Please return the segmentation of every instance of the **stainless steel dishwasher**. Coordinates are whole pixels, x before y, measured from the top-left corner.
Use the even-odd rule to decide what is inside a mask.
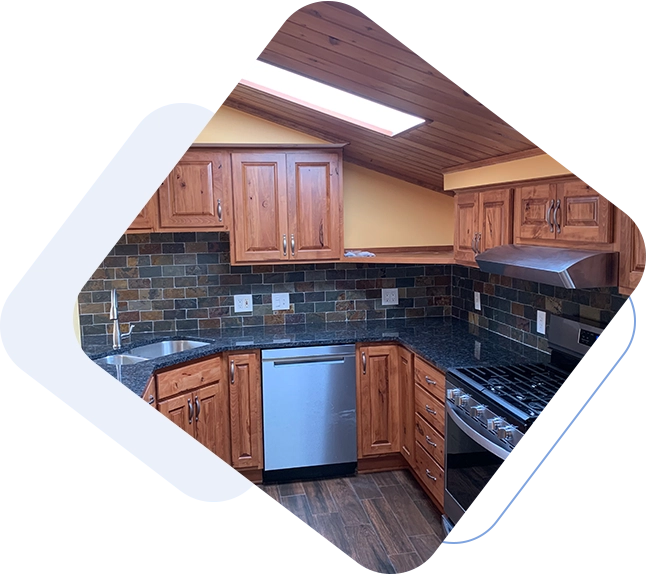
[[[262,351],[263,420],[265,469],[262,477],[266,482],[302,479],[352,474],[356,471],[357,461],[355,345],[336,345],[268,350]]]

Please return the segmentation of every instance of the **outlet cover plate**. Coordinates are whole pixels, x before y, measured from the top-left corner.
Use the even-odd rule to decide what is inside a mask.
[[[289,293],[272,293],[272,311],[283,310],[289,310],[290,306],[290,300]]]
[[[480,292],[476,291],[474,293],[474,300],[475,310],[481,310],[481,305]]]
[[[538,334],[546,334],[546,312],[544,311],[538,310],[537,313],[537,330]]]
[[[382,305],[386,306],[391,305],[398,305],[399,301],[398,289],[396,287],[392,289],[382,289]]]
[[[252,295],[251,294],[247,295],[234,295],[234,312],[239,313],[252,312],[253,308]]]

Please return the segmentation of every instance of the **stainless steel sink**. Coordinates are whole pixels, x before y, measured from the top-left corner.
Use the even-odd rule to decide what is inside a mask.
[[[205,346],[209,344],[205,342],[189,340],[172,340],[170,341],[163,341],[142,346],[133,348],[128,352],[134,355],[147,359],[151,359],[160,357]]]
[[[116,365],[129,365],[134,364],[148,360],[147,358],[132,355],[128,354],[118,354],[104,357],[100,360],[104,361],[109,364]]]

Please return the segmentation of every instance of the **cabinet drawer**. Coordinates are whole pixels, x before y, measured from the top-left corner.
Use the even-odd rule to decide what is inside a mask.
[[[415,438],[440,466],[444,468],[444,437],[439,433],[424,419],[418,414],[416,414],[415,427]]]
[[[157,408],[156,388],[155,384],[155,380],[152,376],[149,380],[142,396],[143,399],[154,408]]]
[[[431,492],[434,497],[440,502],[442,507],[444,504],[444,471],[423,448],[417,441],[415,447],[415,460],[417,473],[423,483]]]
[[[442,435],[444,436],[445,420],[444,404],[441,403],[417,384],[415,386],[415,411]]]
[[[161,400],[167,397],[211,383],[218,381],[221,377],[221,357],[216,357],[203,361],[183,366],[177,369],[163,373],[157,375],[157,399]]]
[[[445,397],[445,375],[440,371],[416,357],[414,361],[414,370],[415,382],[419,384],[422,388],[428,391],[440,401],[444,403]]]

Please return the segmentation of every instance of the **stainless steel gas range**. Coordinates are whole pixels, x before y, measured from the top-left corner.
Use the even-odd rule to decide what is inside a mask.
[[[552,316],[547,334],[551,355],[550,363],[515,364],[484,367],[466,367],[450,369],[446,376],[445,492],[445,531],[449,531],[469,507],[512,450],[518,443],[602,331],[601,326],[588,324],[562,317]]]

